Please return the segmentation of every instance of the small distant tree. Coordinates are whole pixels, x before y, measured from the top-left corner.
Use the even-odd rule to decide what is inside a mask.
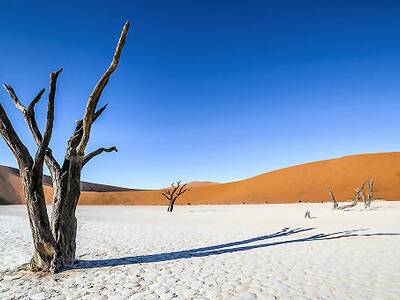
[[[189,191],[186,184],[181,185],[181,181],[179,181],[175,183],[172,183],[170,187],[166,190],[162,192],[162,195],[167,199],[169,204],[167,211],[172,213],[175,202],[178,198],[178,197],[182,195],[186,192]]]
[[[367,183],[367,185],[368,189],[365,204],[365,208],[370,208],[371,204],[373,200],[373,196],[374,182],[370,177]]]
[[[330,189],[329,191],[329,196],[330,200],[333,204],[333,209],[343,210],[349,208],[355,207],[357,205],[358,201],[363,201],[365,207],[368,208],[370,205],[371,200],[368,199],[372,199],[373,181],[369,179],[368,184],[368,188],[367,197],[365,197],[364,192],[366,183],[365,183],[355,190],[355,194],[353,202],[349,204],[341,206],[339,206],[338,202],[337,202],[333,193]]]
[[[330,200],[333,204],[333,209],[337,209],[338,208],[338,204],[332,191],[330,189],[329,191],[329,198]]]
[[[362,199],[364,197],[363,193],[364,185],[361,186],[361,187],[355,190],[355,194],[353,202],[350,204],[338,207],[339,210],[343,210],[349,208],[355,207],[357,205],[358,201]]]

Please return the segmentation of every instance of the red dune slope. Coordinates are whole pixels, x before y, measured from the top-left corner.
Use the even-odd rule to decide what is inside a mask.
[[[375,196],[389,200],[400,200],[400,152],[387,153],[353,155],[335,159],[314,162],[277,170],[244,180],[230,183],[192,184],[189,191],[178,200],[176,204],[236,204],[277,203],[314,202],[327,201],[328,197],[327,189],[331,188],[340,202],[352,198],[354,189],[362,184],[368,177],[372,177],[376,183]],[[166,200],[161,195],[160,190],[130,190],[113,187],[84,183],[91,187],[82,192],[80,204],[139,205],[156,205],[165,204]],[[22,190],[15,169],[0,167],[0,189],[1,195],[0,200],[4,203],[21,203]],[[46,185],[46,196],[50,198],[52,189]]]

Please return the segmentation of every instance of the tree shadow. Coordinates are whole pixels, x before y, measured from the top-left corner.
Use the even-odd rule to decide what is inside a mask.
[[[84,260],[78,260],[71,269],[85,269],[111,267],[147,263],[154,263],[182,259],[186,259],[198,257],[204,257],[229,253],[233,253],[281,245],[317,241],[324,241],[344,238],[357,237],[388,236],[400,236],[400,233],[359,233],[368,229],[359,229],[329,233],[328,234],[320,233],[305,237],[278,241],[252,245],[247,245],[251,243],[268,240],[281,237],[291,236],[298,233],[307,232],[316,228],[284,228],[272,234],[260,236],[244,240],[193,249],[138,256],[131,256],[119,258]]]

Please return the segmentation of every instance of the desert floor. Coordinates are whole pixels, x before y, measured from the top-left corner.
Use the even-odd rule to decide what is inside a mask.
[[[333,211],[330,204],[294,204],[219,206],[177,206],[173,213],[166,213],[166,207],[150,207],[80,206],[77,212],[79,222],[77,255],[79,260],[75,268],[53,276],[40,277],[23,271],[16,271],[16,268],[30,259],[32,243],[25,206],[0,206],[0,299],[63,299],[67,298],[92,299],[308,299],[400,299],[400,202],[380,202],[376,201],[371,210],[364,210],[361,204],[349,211]],[[307,210],[311,212],[312,219],[305,219],[304,215]]]

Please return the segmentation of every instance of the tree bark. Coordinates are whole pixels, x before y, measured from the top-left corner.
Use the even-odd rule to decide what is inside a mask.
[[[80,195],[81,161],[75,157],[71,157],[68,164],[68,170],[64,172],[57,189],[53,196],[53,209],[51,219],[51,229],[57,245],[54,267],[56,272],[65,268],[71,267],[75,261],[76,252],[77,221],[75,214]]]
[[[42,181],[39,177],[32,176],[31,171],[32,170],[20,169],[20,175],[22,180],[30,224],[34,245],[34,249],[33,256],[30,263],[30,267],[32,271],[50,271],[54,255],[56,251],[55,246],[55,242],[50,227],[45,202]]]
[[[167,212],[172,212],[173,211],[174,201],[170,200],[169,203],[168,207]]]

